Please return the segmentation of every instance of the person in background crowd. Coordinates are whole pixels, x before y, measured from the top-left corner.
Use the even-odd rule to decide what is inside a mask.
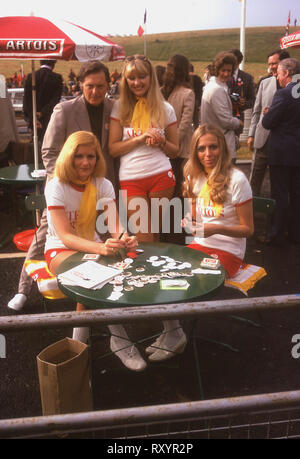
[[[270,171],[271,197],[276,200],[276,205],[268,242],[273,245],[284,245],[287,233],[290,243],[300,244],[300,111],[299,82],[293,79],[295,74],[300,81],[300,62],[292,57],[280,61],[277,70],[277,78],[281,88],[275,94],[270,107],[265,110],[262,122],[264,128],[270,130],[268,145],[268,162]]]
[[[35,75],[36,79],[36,101],[38,141],[42,143],[52,113],[55,106],[61,99],[63,88],[63,80],[60,74],[53,72],[56,61],[46,60],[42,60],[40,69],[36,71]],[[32,74],[29,74],[26,79],[24,90],[23,107],[24,118],[28,123],[30,129],[33,130],[33,118],[32,95]]]
[[[57,104],[54,110],[43,141],[42,150],[43,163],[47,172],[47,178],[51,177],[54,171],[56,160],[61,149],[69,135],[79,130],[83,130],[93,132],[97,137],[102,149],[102,153],[106,161],[106,176],[115,186],[115,190],[119,189],[115,181],[115,164],[108,152],[109,119],[113,104],[112,101],[105,97],[109,87],[110,80],[108,68],[103,64],[97,61],[90,61],[83,64],[79,73],[80,82],[83,94],[73,99]],[[27,275],[24,262],[22,269],[17,293],[8,304],[9,308],[17,311],[22,309],[31,292],[33,281],[30,276]],[[41,219],[40,225],[27,254],[25,261],[31,259],[42,259],[48,226],[46,212],[44,212]]]
[[[246,246],[246,238],[252,236],[254,228],[251,187],[244,173],[232,166],[231,155],[224,136],[220,129],[213,125],[203,124],[194,132],[191,144],[191,155],[184,171],[185,179],[183,189],[184,197],[192,198],[192,214],[183,219],[182,226],[195,236],[194,242],[187,247],[195,249],[210,255],[217,255],[226,272],[226,276],[230,278],[238,271],[243,263]]]
[[[213,65],[211,64],[209,64],[205,69],[203,77],[203,82],[205,86],[213,75]]]
[[[255,87],[253,77],[248,73],[243,71],[239,67],[243,60],[243,55],[239,49],[233,49],[229,51],[237,57],[238,64],[233,73],[232,77],[227,82],[231,96],[237,94],[236,100],[232,100],[233,106],[233,116],[240,118],[244,122],[244,111],[248,109],[252,109],[255,102]],[[236,132],[238,137],[242,133],[242,129]]]
[[[251,151],[254,151],[250,176],[250,182],[254,196],[260,196],[261,188],[267,168],[268,143],[269,131],[263,127],[262,122],[265,108],[270,106],[275,93],[280,87],[280,85],[277,79],[277,71],[280,61],[290,56],[286,51],[277,50],[270,53],[268,57],[268,64],[271,73],[269,77],[264,78],[260,83],[253,110],[251,120],[248,136],[248,146]]]
[[[221,129],[225,136],[228,147],[232,155],[233,163],[236,159],[236,144],[235,131],[243,127],[243,122],[232,114],[232,104],[227,83],[228,79],[232,76],[233,72],[237,65],[237,58],[231,53],[225,52],[221,52],[216,55],[213,63],[215,76],[211,77],[209,81],[204,88],[201,105],[201,124],[212,124]]]
[[[164,76],[166,71],[166,67],[165,66],[157,65],[155,68],[156,73],[159,85],[159,87],[162,87],[164,83]]]
[[[179,154],[177,158],[171,160],[172,167],[175,174],[176,182],[175,196],[181,196],[183,176],[183,167],[189,155],[189,149],[193,131],[193,121],[195,102],[195,92],[191,89],[190,70],[190,64],[187,58],[182,55],[176,54],[169,59],[164,79],[164,84],[161,90],[164,97],[174,108],[177,120],[179,141]]]
[[[199,123],[201,100],[202,100],[203,88],[204,84],[201,79],[198,75],[194,73],[194,67],[190,62],[190,73],[189,71],[191,81],[191,85],[195,95],[195,105],[193,119],[193,126],[195,130],[198,127]]]

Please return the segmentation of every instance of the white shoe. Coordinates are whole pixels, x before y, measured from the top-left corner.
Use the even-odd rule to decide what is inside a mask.
[[[135,371],[143,371],[147,366],[147,364],[141,356],[137,348],[133,344],[126,340],[116,338],[112,335],[110,342],[110,347],[112,351],[122,362],[128,369]]]
[[[149,346],[145,349],[145,353],[148,354],[152,354],[158,350],[161,346],[162,340],[164,339],[165,335],[165,333],[163,333],[159,336],[158,336],[156,340]]]
[[[10,300],[7,306],[7,307],[16,311],[21,311],[24,305],[27,300],[27,296],[23,294],[20,294],[18,293]]]
[[[187,343],[187,339],[185,334],[183,334],[177,342],[171,346],[170,345],[166,346],[163,341],[160,346],[166,348],[164,349],[159,349],[157,350],[148,357],[150,361],[161,361],[169,359],[179,354],[183,353]]]

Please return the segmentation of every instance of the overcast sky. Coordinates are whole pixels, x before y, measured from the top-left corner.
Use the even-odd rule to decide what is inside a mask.
[[[107,0],[90,0],[86,1],[70,0],[16,0],[6,1],[2,0],[1,5],[1,16],[29,15],[33,11],[35,16],[50,17],[54,16],[60,19],[68,20],[103,35],[112,34],[131,34],[136,35],[139,25],[143,25],[145,7],[147,10],[147,34],[192,30],[201,30],[220,28],[235,28],[240,26],[241,16],[241,3],[237,0]],[[280,26],[285,27],[290,9],[291,13],[291,25],[294,25],[294,19],[297,18],[300,30],[300,0],[246,0],[246,27],[265,26]]]

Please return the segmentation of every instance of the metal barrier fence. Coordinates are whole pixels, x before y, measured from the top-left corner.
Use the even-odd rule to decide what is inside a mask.
[[[91,412],[40,417],[0,420],[0,438],[9,438],[45,436],[74,432],[93,432],[101,438],[247,438],[300,438],[300,390],[280,393],[258,395],[183,403]],[[100,325],[119,323],[130,323],[148,319],[158,319],[198,317],[202,315],[211,315],[291,308],[300,306],[300,294],[292,295],[226,300],[165,305],[91,310],[84,311],[25,315],[0,317],[0,332],[78,326]]]

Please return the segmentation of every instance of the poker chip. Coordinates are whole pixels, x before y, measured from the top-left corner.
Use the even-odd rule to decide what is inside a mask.
[[[129,259],[133,259],[137,258],[137,253],[135,252],[128,252],[127,255],[127,257],[131,258]]]

